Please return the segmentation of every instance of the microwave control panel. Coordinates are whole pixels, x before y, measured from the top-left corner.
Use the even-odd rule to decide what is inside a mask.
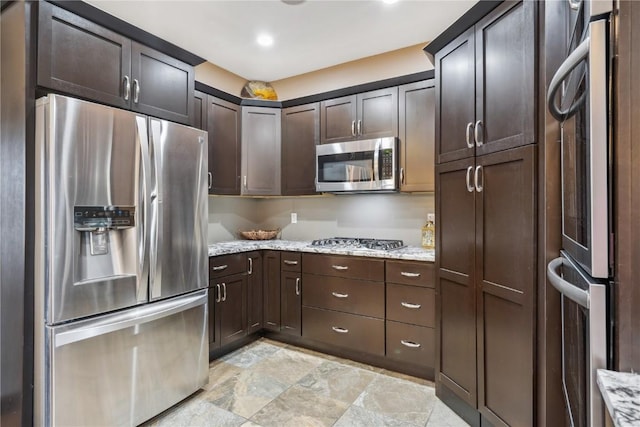
[[[380,164],[381,162],[380,175],[381,180],[393,179],[394,167],[394,158],[392,149],[384,149],[380,151],[381,157]]]

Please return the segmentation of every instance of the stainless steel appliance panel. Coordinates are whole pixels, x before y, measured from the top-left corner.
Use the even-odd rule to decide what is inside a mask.
[[[207,239],[208,215],[207,194],[208,150],[206,132],[150,117],[150,147],[152,189],[151,190],[151,247],[155,249],[150,252],[150,299],[160,299],[202,288],[206,288],[208,284],[208,252]]]
[[[44,423],[59,426],[100,426],[137,425],[168,408],[206,384],[208,377],[208,338],[207,289],[188,295],[66,325],[46,328],[47,345],[51,350],[50,369],[52,373],[47,394],[50,418]]]
[[[44,201],[37,215],[42,218],[43,232],[48,253],[45,268],[45,283],[36,286],[45,286],[46,310],[46,322],[51,324],[131,306],[146,301],[146,274],[142,260],[138,254],[144,243],[143,219],[140,215],[142,188],[141,147],[147,139],[145,118],[129,112],[57,95],[51,95],[38,101],[37,114],[45,130],[38,133],[38,150],[42,152],[44,170],[37,184],[37,194],[43,194]],[[120,227],[97,227],[91,230],[77,228],[73,220],[79,206],[94,206],[106,209],[125,207],[127,211],[135,212],[134,226]],[[101,252],[93,252],[91,244],[99,240]]]

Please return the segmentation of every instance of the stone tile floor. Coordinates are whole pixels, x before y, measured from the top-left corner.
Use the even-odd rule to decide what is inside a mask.
[[[262,338],[253,343],[210,363],[208,386],[146,423],[144,427],[176,426],[247,427],[255,426],[270,427],[302,427],[306,426],[367,427],[389,426],[398,427],[452,427],[468,425],[437,398],[432,382],[274,341]]]

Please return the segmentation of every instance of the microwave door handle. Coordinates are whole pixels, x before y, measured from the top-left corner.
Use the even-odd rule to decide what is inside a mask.
[[[374,154],[373,181],[377,183],[380,181],[379,170],[379,157],[381,146],[381,139],[377,139],[375,145]]]
[[[551,283],[560,293],[580,305],[588,309],[589,307],[589,294],[585,291],[565,280],[558,273],[558,268],[564,265],[568,268],[572,268],[572,266],[565,261],[564,258],[560,257],[549,262],[547,269],[547,277]]]
[[[561,122],[570,117],[578,110],[586,99],[586,92],[582,94],[580,98],[570,107],[562,112],[556,103],[556,95],[563,82],[567,77],[582,61],[586,59],[589,53],[590,37],[586,37],[561,65],[554,75],[549,86],[547,97],[547,103],[549,111],[555,119]]]

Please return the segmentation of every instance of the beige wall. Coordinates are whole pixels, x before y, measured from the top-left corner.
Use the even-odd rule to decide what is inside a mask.
[[[421,49],[428,43],[420,44],[342,64],[289,78],[271,82],[278,95],[279,100],[286,100],[376,81],[430,70],[434,67]],[[195,67],[195,74],[196,80],[215,88],[239,97],[246,79],[208,62]]]
[[[308,73],[273,82],[272,84],[277,93],[280,100],[286,100],[376,81],[430,70],[434,67],[421,49],[428,43],[420,44],[342,64]]]
[[[212,87],[236,96],[240,96],[240,92],[246,81],[244,78],[228,71],[209,62],[205,62],[195,67],[195,80]]]

